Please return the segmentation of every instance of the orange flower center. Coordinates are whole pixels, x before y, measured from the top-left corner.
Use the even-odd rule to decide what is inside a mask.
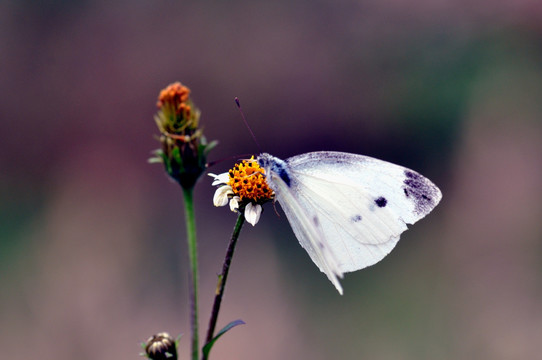
[[[250,160],[244,160],[240,163],[236,164],[229,172],[230,179],[228,183],[232,188],[235,194],[239,196],[242,199],[247,198],[256,202],[261,201],[272,200],[273,192],[269,187],[264,176],[265,170],[259,166],[259,165],[253,156]]]

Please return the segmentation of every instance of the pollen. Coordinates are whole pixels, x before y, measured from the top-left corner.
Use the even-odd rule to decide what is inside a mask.
[[[274,195],[273,192],[268,185],[265,178],[265,170],[261,168],[255,159],[252,156],[251,159],[245,160],[235,165],[229,172],[229,178],[228,185],[230,185],[236,195],[238,195],[242,200],[246,198],[258,202],[267,201],[272,199]]]

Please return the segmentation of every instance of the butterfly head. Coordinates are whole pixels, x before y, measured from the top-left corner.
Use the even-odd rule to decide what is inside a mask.
[[[284,161],[267,153],[263,153],[258,156],[257,160],[259,165],[264,169],[267,175],[268,183],[271,188],[276,191],[273,185],[273,178],[278,177],[284,181],[288,187],[291,185],[291,177],[289,171],[288,164]]]

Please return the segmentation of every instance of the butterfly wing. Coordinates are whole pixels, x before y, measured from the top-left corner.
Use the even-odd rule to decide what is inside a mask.
[[[400,234],[407,229],[406,224],[412,224],[424,217],[438,204],[442,196],[440,191],[431,181],[414,171],[391,163],[360,155],[336,152],[313,152],[286,159],[292,179],[290,186],[292,192],[297,195],[298,201],[304,209],[310,209],[318,219],[320,230],[326,244],[330,248],[338,262],[342,273],[358,270],[378,262],[392,250],[399,239]]]
[[[317,215],[308,208],[306,203],[302,203],[293,191],[277,173],[269,172],[267,180],[272,186],[275,192],[275,198],[280,204],[296,236],[302,247],[306,250],[313,261],[328,278],[342,295],[343,290],[338,279],[342,276],[343,272],[340,268],[339,263],[335,256],[333,251],[325,241],[325,235],[322,231]]]
[[[437,205],[442,196],[440,190],[430,181],[416,172],[400,166],[366,156],[336,152],[314,152],[293,157],[286,160],[288,175],[288,182],[284,181],[284,174],[269,172],[268,180],[276,192],[276,199],[281,205],[296,236],[313,261],[328,277],[342,294],[338,279],[343,273],[358,270],[376,263],[388,254],[395,246],[402,232],[407,229],[406,224],[412,224],[424,217]]]

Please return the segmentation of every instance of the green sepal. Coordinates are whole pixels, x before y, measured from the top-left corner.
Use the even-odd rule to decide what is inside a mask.
[[[178,167],[178,173],[180,173],[184,172],[183,161],[181,156],[179,147],[174,147],[172,151],[171,152],[172,159],[177,163]]]
[[[171,163],[170,160],[165,153],[162,152],[162,156],[164,165],[167,173],[171,175],[172,171]]]
[[[207,358],[214,343],[225,333],[231,329],[236,326],[245,324],[245,322],[239,319],[234,321],[233,321],[228,324],[218,332],[214,338],[203,347],[202,351],[205,357]]]

